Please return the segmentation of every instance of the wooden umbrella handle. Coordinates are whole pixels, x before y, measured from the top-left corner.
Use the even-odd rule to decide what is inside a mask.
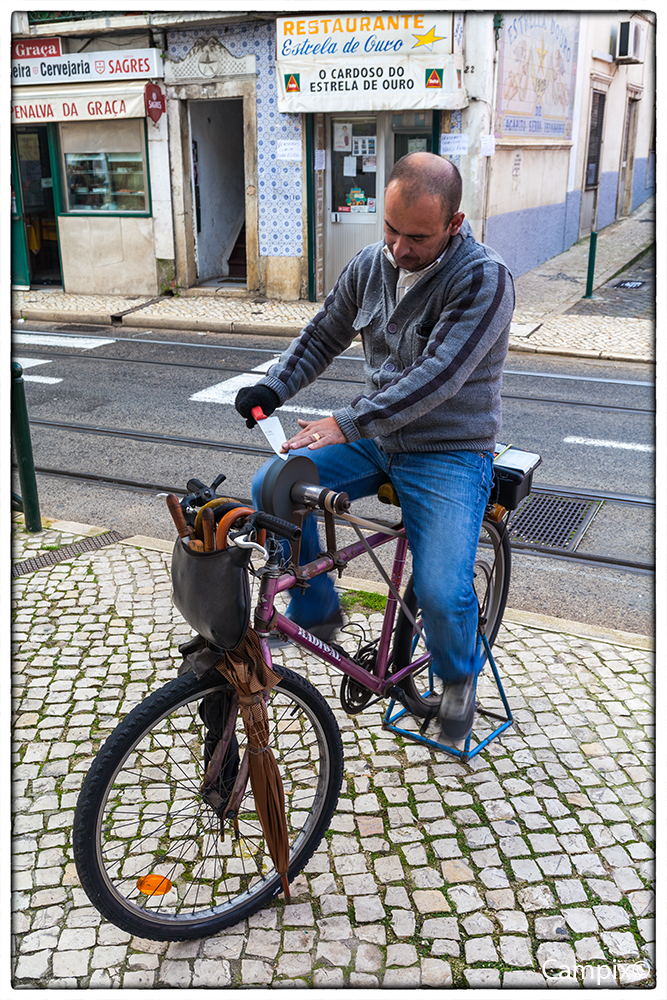
[[[205,552],[215,551],[216,544],[215,541],[215,517],[213,509],[208,508],[203,511],[202,522],[202,528],[204,548]]]
[[[227,548],[227,534],[232,524],[238,519],[243,516],[249,516],[255,513],[253,508],[240,506],[230,511],[223,516],[218,524],[216,532],[216,549],[218,550]]]
[[[166,500],[167,505],[179,535],[182,538],[191,538],[191,529],[187,524],[179,501],[176,495],[172,493],[167,495]]]

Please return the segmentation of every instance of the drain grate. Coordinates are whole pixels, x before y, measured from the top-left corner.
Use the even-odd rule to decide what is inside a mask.
[[[618,283],[613,286],[614,288],[627,289],[633,289],[641,287],[645,282],[641,280],[625,280]]]
[[[540,493],[536,491],[531,493],[519,506],[509,522],[510,541],[541,546],[569,551],[575,551],[585,532],[602,505],[603,500],[567,498]]]
[[[58,330],[53,332],[60,333],[66,332],[69,333],[98,333],[102,332],[104,328],[108,329],[108,324],[104,324],[100,323],[96,325],[92,325],[73,323],[68,324],[64,323],[62,324],[58,324]]]
[[[95,536],[89,537],[56,550],[45,551],[44,553],[16,564],[12,568],[12,578],[26,574],[58,563],[75,557],[83,553],[97,550],[108,545],[116,543],[129,536],[121,534],[115,531],[111,531]]]

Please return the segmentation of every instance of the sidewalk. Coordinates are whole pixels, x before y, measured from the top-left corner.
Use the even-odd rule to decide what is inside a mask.
[[[100,741],[136,702],[177,674],[177,645],[191,634],[170,600],[170,542],[133,538],[16,576],[14,583],[14,934],[13,986],[24,989],[279,987],[378,988],[520,988],[556,986],[654,986],[653,851],[653,643],[646,638],[508,610],[494,650],[515,720],[514,728],[466,765],[381,730],[382,703],[350,718],[338,706],[339,675],[289,646],[279,654],[285,664],[309,677],[332,705],[344,737],[346,772],[332,831],[293,886],[293,904],[282,901],[214,937],[182,944],[151,942],[129,936],[103,920],[80,889],[71,853],[71,827],[79,786]],[[15,514],[14,561],[57,556],[57,549],[103,532],[104,528],[49,521],[40,535],[29,535]],[[544,967],[574,970],[574,978],[545,978]],[[370,614],[368,628],[378,630],[382,616]],[[483,677],[480,697],[491,688]]]
[[[187,289],[179,296],[154,299],[119,296],[76,295],[53,290],[17,291],[13,293],[13,318],[28,320],[126,325],[132,327],[289,336],[296,336],[318,309],[319,303],[274,301],[255,296],[226,295],[210,288]],[[622,316],[594,316],[582,321],[581,317],[563,315],[586,294],[589,242],[588,238],[517,279],[517,303],[509,349],[617,360],[654,361],[654,312],[632,320]],[[627,219],[619,220],[598,234],[594,289],[599,289],[653,244],[655,237],[655,198],[651,198]]]

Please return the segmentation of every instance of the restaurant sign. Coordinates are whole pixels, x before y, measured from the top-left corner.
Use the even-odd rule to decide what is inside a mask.
[[[328,111],[460,108],[468,104],[463,82],[463,15],[439,12],[419,13],[361,13],[280,17],[276,19],[276,59],[279,111],[296,113]]]
[[[12,83],[23,85],[45,84],[149,78],[164,76],[163,61],[157,49],[135,49],[131,50],[96,51],[56,55],[12,57],[11,70]]]

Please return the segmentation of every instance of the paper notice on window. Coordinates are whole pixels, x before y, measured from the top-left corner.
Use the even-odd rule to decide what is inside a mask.
[[[326,155],[325,150],[317,149],[314,155],[314,170],[319,171],[325,170],[326,162]]]
[[[350,176],[355,177],[357,174],[357,156],[345,156],[343,159],[343,172],[344,176]]]
[[[480,137],[480,156],[493,156],[495,153],[495,136],[491,135],[484,135]]]
[[[364,156],[362,161],[363,165],[362,169],[364,173],[369,172],[377,172],[377,162],[375,156]]]
[[[302,158],[302,144],[300,140],[278,140],[276,148],[276,159],[280,160],[301,162]]]
[[[468,150],[469,138],[467,134],[455,134],[449,133],[440,135],[440,155],[454,156],[459,155],[468,155]]]

